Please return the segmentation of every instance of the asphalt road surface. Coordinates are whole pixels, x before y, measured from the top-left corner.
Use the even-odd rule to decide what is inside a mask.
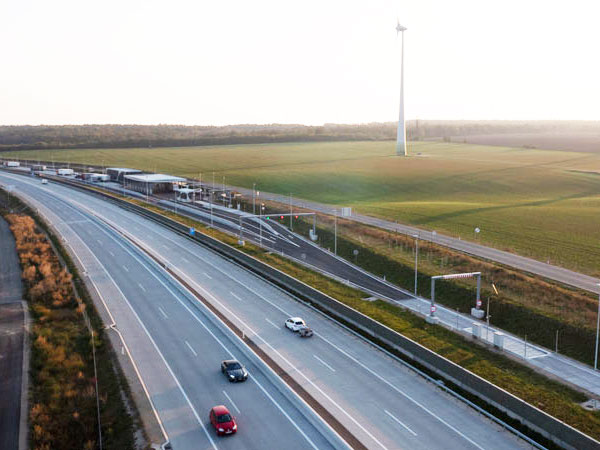
[[[600,293],[599,279],[560,267],[500,250],[430,231],[423,230],[415,227],[400,224],[390,221],[360,214],[354,214],[347,219],[388,230],[402,233],[408,235],[419,235],[420,239],[430,241],[469,254],[493,261],[552,280],[596,293]],[[328,205],[311,201],[294,199],[292,204],[296,207],[303,208],[332,215],[335,208],[339,210],[340,206]],[[278,202],[284,205],[289,205],[289,197],[261,191],[261,199]],[[236,190],[249,198],[253,195],[251,189],[229,186],[228,188]]]
[[[242,218],[242,236],[275,252],[281,253],[343,282],[379,297],[386,298],[421,314],[428,314],[431,300],[415,296],[379,278],[319,247],[310,241],[291,232],[276,220],[258,220],[238,211],[221,207],[217,208],[212,207],[213,225],[234,233],[239,233],[240,214]],[[587,365],[525,341],[522,338],[493,327],[488,330],[484,322],[480,321],[482,328],[483,338],[493,344],[494,332],[499,331],[505,335],[505,351],[525,360],[530,364],[596,395],[600,395],[600,373]],[[462,333],[471,333],[473,323],[477,320],[469,315],[459,314],[441,305],[437,305],[436,314],[443,324]],[[195,207],[179,204],[172,201],[160,200],[159,204],[164,207],[175,209],[205,222],[209,221],[210,209],[205,204]]]
[[[311,448],[310,440],[317,448],[327,448],[329,444],[292,404],[276,392],[258,369],[232,349],[231,338],[206,318],[207,314],[161,270],[143,257],[105,223],[134,238],[149,251],[159,256],[180,276],[246,333],[295,380],[327,409],[368,448],[406,449],[525,448],[526,444],[493,422],[430,383],[402,364],[315,311],[299,303],[277,288],[183,237],[100,199],[53,183],[45,186],[35,179],[0,174],[0,180],[14,184],[17,192],[29,198],[60,231],[86,268],[88,276],[97,275],[97,284],[126,340],[175,448],[208,448],[213,445],[224,448]],[[207,427],[206,412],[218,402],[239,408],[240,433],[231,439],[216,439],[201,428]],[[221,343],[249,366],[252,379],[260,382],[282,407],[278,408],[254,382],[230,386],[218,372],[218,363],[231,356]],[[291,315],[303,316],[316,332],[315,338],[304,340],[283,328],[283,321]]]
[[[6,221],[0,216],[0,449],[18,449],[19,441],[23,372],[23,354],[25,317],[21,300],[22,296],[21,273],[18,257],[16,252],[14,239]]]

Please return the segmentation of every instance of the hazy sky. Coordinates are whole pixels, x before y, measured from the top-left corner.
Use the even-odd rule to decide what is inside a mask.
[[[593,0],[305,0],[292,2],[283,0],[223,1],[209,0],[0,0],[0,124],[128,123],[157,124],[303,123],[307,124],[391,121],[398,117],[400,42],[395,33],[396,17],[406,27],[406,112],[408,119],[600,119],[599,1]]]

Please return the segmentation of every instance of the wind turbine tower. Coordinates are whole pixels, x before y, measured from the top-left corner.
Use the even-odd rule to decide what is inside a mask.
[[[404,71],[403,67],[404,57],[404,33],[407,29],[398,22],[396,27],[397,35],[402,33],[401,63],[400,97],[399,118],[397,133],[397,147],[396,145],[397,156],[408,156],[406,142],[406,130],[404,110]]]

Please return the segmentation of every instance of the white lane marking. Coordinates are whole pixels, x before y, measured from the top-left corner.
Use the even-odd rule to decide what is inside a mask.
[[[114,257],[115,256],[113,252],[109,250],[110,251],[108,251],[111,256]]]
[[[145,393],[149,401],[156,419],[163,434],[168,441],[169,437],[147,387],[142,375],[140,372],[136,362],[131,353],[123,335],[116,327],[116,323],[112,314],[101,292],[93,278],[89,276],[89,279],[107,311],[112,323],[109,327],[119,335],[123,346],[130,360]],[[119,287],[116,284],[105,267],[91,250],[77,234],[71,229],[74,237],[80,241],[82,245],[91,255],[113,283],[121,294],[123,294]],[[71,249],[75,257],[78,259],[81,266],[85,268],[82,261],[79,256],[75,251],[71,244],[67,244]],[[127,303],[129,301],[124,297],[123,297]]]
[[[300,371],[288,360],[252,329],[245,324],[246,327],[263,342],[275,353],[289,365],[293,370],[297,372],[322,395],[326,398],[353,422],[358,427],[382,448],[387,449],[377,438],[364,427],[350,414]],[[226,307],[213,295],[197,283],[174,265],[174,268],[182,274],[193,285],[199,290],[203,291],[206,295],[211,297],[239,322],[244,323],[241,319]],[[265,389],[261,387],[264,393],[277,405],[280,410],[293,424],[296,428],[314,448],[316,448],[312,442],[298,426],[268,393]],[[244,285],[222,270],[198,255],[194,255],[228,277],[252,292],[261,298],[264,298],[250,288]],[[139,262],[171,293],[173,292],[135,256],[122,244],[115,240],[122,248]],[[188,307],[174,294],[180,304],[202,323]],[[179,247],[191,253],[188,249],[168,238],[161,236],[164,238],[175,243]],[[284,312],[285,311],[267,300],[267,302]],[[225,347],[215,336],[215,340]],[[102,230],[105,234],[109,234],[106,231]],[[177,280],[174,281],[181,285]],[[212,334],[205,326],[204,327]]]
[[[328,364],[316,355],[313,354],[314,358],[318,360],[321,363],[328,368],[333,372],[335,372],[335,369]]]
[[[207,277],[208,279],[212,279],[212,277],[205,272],[203,272],[203,275]]]
[[[129,272],[129,269],[124,265],[122,265],[123,269],[127,272]]]
[[[446,422],[415,400],[413,399],[405,393],[394,386],[392,384],[375,373],[362,364],[335,345],[320,336],[323,339],[339,351],[367,370],[372,373],[378,378],[411,401],[415,404],[447,426],[465,439],[471,443],[476,447],[483,450],[480,446],[466,436],[454,427]],[[337,407],[341,410],[358,426],[362,429],[374,439],[380,445],[385,448],[382,444],[378,441],[351,416],[344,410],[338,405],[330,399]],[[202,260],[206,262],[213,267],[221,272],[225,275],[239,284],[243,286],[243,284],[233,278],[203,258],[198,256]],[[245,287],[259,297],[263,299],[278,309],[284,312],[284,310],[271,302],[267,300],[261,295],[246,286]],[[192,283],[212,297],[220,304],[223,306],[217,299],[204,289],[191,280],[188,276],[184,274]],[[294,366],[288,361],[284,358],[271,346],[259,336],[257,335],[262,341],[266,344],[296,370]],[[139,260],[121,244],[112,236],[108,235],[113,239],[132,256],[139,262]],[[230,311],[229,311],[237,320],[241,322],[241,320]],[[310,382],[301,372],[299,372],[301,376],[304,376],[314,387],[314,383]],[[327,395],[319,389],[317,388],[324,395],[329,399]],[[98,226],[105,234],[109,234],[104,230]],[[182,245],[177,244],[179,247],[184,248]],[[108,222],[107,219],[103,219],[104,222]],[[167,240],[172,241],[171,239],[167,238]],[[77,201],[73,203],[79,204]],[[298,430],[303,434],[301,430]],[[162,281],[158,280],[163,284]],[[146,270],[150,271],[149,269]]]
[[[166,249],[170,248],[168,246],[163,244],[162,247]]]
[[[138,283],[138,285],[142,291],[146,292],[146,290],[141,283]]]
[[[215,302],[219,304],[221,308],[233,317],[254,335],[258,339],[264,343],[274,353],[290,367],[292,371],[296,372],[310,384],[316,390],[343,413],[350,420],[376,443],[382,448],[387,450],[387,447],[384,445],[356,419],[326,393],[301,371],[290,361],[286,358],[261,336],[238,316],[229,309],[210,292],[199,285],[185,273],[176,268],[188,281],[207,296],[212,298]]]
[[[96,240],[99,244],[103,244],[102,243],[100,239],[96,239]]]
[[[485,450],[482,447],[468,437],[455,427],[450,424],[416,400],[390,382],[382,377],[377,373],[343,350],[325,338],[321,334],[316,336],[328,343],[350,359],[396,391],[414,404],[458,434],[477,448],[481,450]]]
[[[186,339],[185,342],[185,343],[193,354],[196,356],[198,356],[196,352],[192,347]]]
[[[327,340],[319,336],[339,351],[376,376],[395,390],[444,424],[457,433],[476,447],[483,450],[480,446],[466,436],[454,427],[446,422],[415,400],[399,389],[394,386],[389,382],[372,371],[342,350]],[[357,422],[357,421],[338,405],[326,394],[300,372],[299,373],[303,377],[343,412],[358,426],[380,445],[385,448],[376,438]],[[133,257],[142,264],[141,261],[106,231],[96,224],[101,231],[106,234],[112,239]],[[261,337],[248,327],[252,331],[267,345],[293,368],[297,370],[294,366]],[[244,285],[203,258],[199,256],[198,257],[239,284],[243,286]],[[283,312],[285,311],[248,287],[244,286],[245,287],[256,295]],[[192,283],[212,297],[220,304],[223,306],[214,296],[190,279],[190,277],[184,274]],[[235,314],[228,310],[237,320],[243,323]],[[70,201],[86,209],[83,205],[75,201]],[[106,223],[110,222],[105,218],[101,219]],[[308,439],[298,427],[297,429]],[[166,287],[163,282],[160,280],[158,281]],[[150,270],[145,265],[144,267],[150,272]],[[168,238],[164,238],[170,241],[175,242]],[[179,247],[184,248],[184,247],[177,243]],[[118,228],[123,229],[115,225],[112,225]],[[181,303],[180,299],[177,300]],[[288,418],[287,414],[284,413]]]
[[[96,256],[83,241],[80,237],[75,234],[85,247],[87,247],[94,258],[102,268],[106,274],[127,304],[146,334],[168,370],[190,408],[194,416],[200,425],[205,434],[209,440],[214,450],[218,450],[215,443],[193,405],[191,401],[175,374],[139,316],[132,306],[128,299],[114,280],[104,265],[99,260]],[[141,262],[110,234],[102,229],[97,223],[91,222],[103,232],[116,242],[120,247],[124,249],[135,259],[141,264]],[[159,417],[157,419],[165,435],[168,436]],[[137,365],[133,362],[134,366],[141,380],[141,375],[137,370]],[[146,391],[151,403],[154,407],[150,394]],[[134,361],[129,352],[127,347],[127,351],[131,359]],[[151,272],[146,266],[142,264],[144,268]],[[145,384],[142,382],[144,389],[146,389]],[[159,413],[155,410],[156,416]],[[97,291],[99,292],[97,286],[95,286]],[[109,315],[111,315],[109,310]]]
[[[222,346],[233,359],[237,359],[233,353],[224,345],[194,312],[190,309],[188,305],[165,284],[147,265],[147,263],[142,261],[112,235],[97,224],[95,224],[101,231],[110,237],[124,250],[152,275],[177,301],[182,306],[189,312],[215,340],[219,344]],[[189,398],[169,365],[139,317],[127,299],[128,305],[135,315],[142,326],[167,367],[192,410],[195,416],[211,443],[214,449],[218,450],[213,440],[209,435],[204,425],[193,406]],[[271,401],[305,439],[314,450],[320,450],[300,427],[262,385],[253,376],[251,379]],[[189,293],[192,298],[197,299],[189,290],[175,279],[171,278],[173,282]],[[208,291],[201,289],[206,293],[212,296]],[[151,264],[158,266],[153,260]]]
[[[384,412],[399,424],[408,431],[415,436],[417,436],[417,433],[416,433],[406,425],[388,411],[386,410],[384,410]]]
[[[473,445],[481,450],[485,450],[455,427],[450,424],[404,392],[357,360],[353,357],[319,334],[314,334],[331,345],[340,352],[372,374],[416,405],[458,434]],[[232,280],[241,285],[246,289],[273,306],[289,317],[291,315],[278,305],[270,301],[260,294],[248,286],[241,283],[233,277],[199,256],[197,257],[212,266],[219,271]],[[381,446],[385,448],[376,438],[363,427],[349,414],[316,386],[308,378],[309,383],[316,387],[321,392],[335,405],[342,411],[358,426],[372,438],[376,442]],[[196,283],[188,276],[184,274],[193,284],[204,291],[218,302],[241,323],[245,323],[229,310],[211,294]],[[295,370],[297,370],[291,363],[282,356],[271,346],[263,339],[256,335],[280,356]],[[301,376],[305,377],[302,372],[298,371]]]
[[[279,329],[280,327],[278,326],[270,320],[267,318],[265,318],[266,321],[276,328]]]
[[[238,414],[241,414],[241,412],[237,406],[226,392],[227,391],[223,390],[223,393],[236,410]]]
[[[168,318],[167,314],[163,311],[161,307],[158,307],[159,310],[165,318]]]
[[[240,301],[243,301],[242,298],[241,298],[233,292],[230,291],[230,294],[235,298]]]
[[[181,261],[182,260],[187,263],[189,263],[189,259],[188,261],[185,257],[181,257]]]

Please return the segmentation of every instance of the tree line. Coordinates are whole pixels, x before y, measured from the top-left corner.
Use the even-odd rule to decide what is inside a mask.
[[[326,124],[318,126],[310,126],[297,124],[237,125],[215,126],[151,125],[78,125],[0,126],[0,150],[10,150],[113,147],[118,148],[192,146],[230,144],[240,144],[315,141],[390,140],[396,139],[397,122],[392,122],[360,124]],[[481,134],[568,131],[587,131],[600,132],[600,122],[596,121],[468,121],[414,120],[407,123],[407,135],[409,140],[443,139],[455,136],[467,136]]]

